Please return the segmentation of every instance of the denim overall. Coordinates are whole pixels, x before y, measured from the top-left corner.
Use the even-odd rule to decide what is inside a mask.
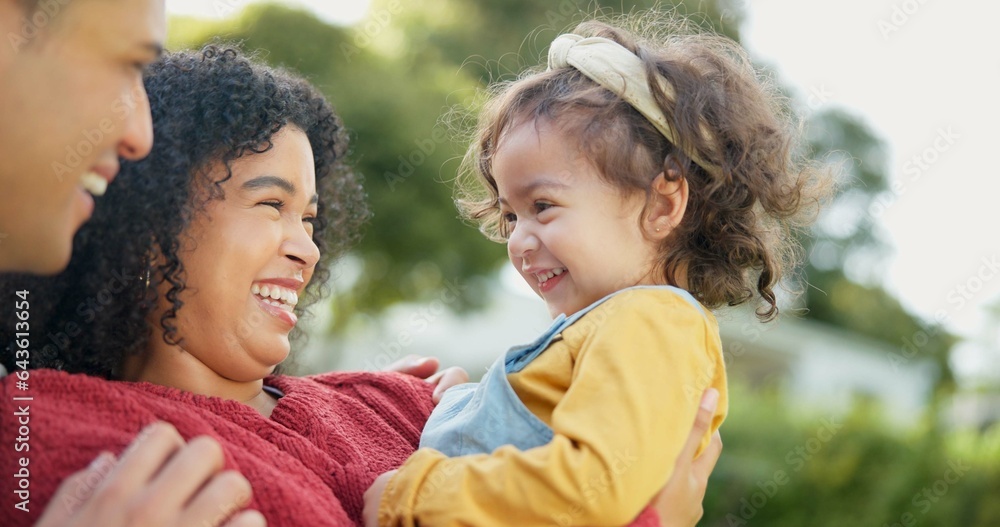
[[[670,286],[636,286],[610,294],[569,317],[561,313],[543,334],[530,344],[513,347],[495,361],[480,383],[465,383],[448,389],[425,425],[419,447],[429,447],[440,451],[450,457],[491,452],[503,445],[512,445],[522,451],[547,444],[554,438],[552,429],[527,409],[517,396],[507,379],[508,374],[519,372],[546,349],[553,341],[561,338],[561,332],[614,295],[633,289],[646,288],[666,289],[679,295],[694,306],[704,315],[704,308],[685,290]]]

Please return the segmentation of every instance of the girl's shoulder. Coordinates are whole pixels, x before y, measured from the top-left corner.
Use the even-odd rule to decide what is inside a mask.
[[[589,311],[601,314],[605,317],[616,316],[633,316],[639,313],[650,313],[656,316],[660,316],[668,314],[709,319],[712,314],[687,291],[676,286],[637,286],[624,289],[616,292],[595,303]]]
[[[605,335],[620,335],[624,333],[652,331],[657,334],[675,334],[679,331],[704,333],[709,335],[718,333],[718,323],[710,311],[699,303],[688,291],[671,286],[639,286],[621,290],[591,305],[562,334],[571,341],[578,339],[588,339]]]

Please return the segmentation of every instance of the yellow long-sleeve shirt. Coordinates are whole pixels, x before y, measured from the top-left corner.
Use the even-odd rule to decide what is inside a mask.
[[[717,321],[706,309],[705,314],[677,294],[664,289],[638,289],[622,292],[600,305],[562,332],[541,355],[519,372],[507,375],[509,382],[526,407],[554,430],[554,438],[549,444],[523,451],[507,445],[491,453],[450,458],[427,447],[413,454],[390,481],[380,502],[379,523],[384,526],[503,525],[565,525],[618,526],[628,524],[666,483],[693,424],[703,390],[711,386],[720,391],[720,401],[710,432],[702,439],[702,450],[728,413],[726,378]]]

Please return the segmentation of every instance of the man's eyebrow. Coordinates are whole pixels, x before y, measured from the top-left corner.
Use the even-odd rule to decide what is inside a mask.
[[[282,178],[271,175],[264,175],[249,180],[240,185],[243,190],[256,190],[271,187],[279,187],[287,193],[294,196],[297,190],[294,184]]]
[[[153,42],[146,42],[142,47],[146,49],[153,54],[158,58],[163,55],[164,51],[165,51],[163,45]]]

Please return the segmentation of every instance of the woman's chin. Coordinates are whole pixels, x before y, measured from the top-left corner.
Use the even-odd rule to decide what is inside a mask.
[[[255,350],[247,350],[255,365],[252,369],[256,379],[260,379],[269,375],[282,363],[287,359],[290,353],[290,349],[287,336],[283,338],[275,339],[276,341],[273,346],[262,348]]]

